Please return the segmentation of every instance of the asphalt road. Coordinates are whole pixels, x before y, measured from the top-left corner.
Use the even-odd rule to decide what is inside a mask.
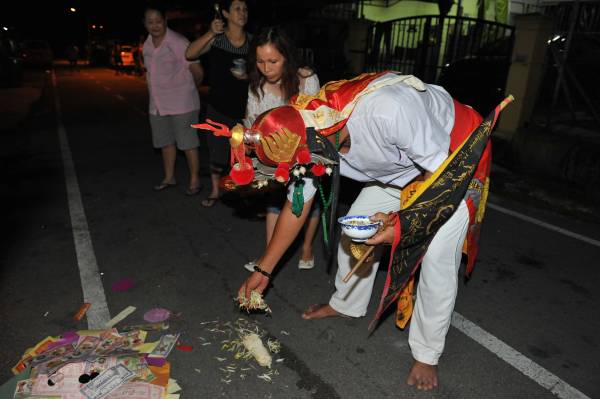
[[[185,196],[186,169],[184,157],[178,157],[178,187],[157,193],[151,189],[161,178],[160,156],[152,149],[147,114],[147,94],[144,80],[98,68],[71,74],[57,70],[55,90],[49,77],[42,99],[22,129],[14,135],[14,156],[5,158],[3,192],[5,215],[1,245],[0,384],[11,378],[10,370],[24,350],[48,335],[57,335],[67,330],[87,328],[86,319],[75,323],[72,317],[83,301],[82,264],[96,263],[111,318],[130,304],[139,309],[118,325],[141,323],[143,312],[158,305],[178,313],[169,330],[181,332],[181,342],[193,346],[193,352],[172,351],[172,375],[183,387],[183,398],[472,398],[551,398],[600,397],[600,360],[599,281],[600,230],[597,225],[561,216],[550,208],[519,204],[519,199],[493,195],[486,217],[477,267],[469,283],[460,284],[455,316],[440,365],[440,387],[429,393],[418,392],[403,383],[411,361],[406,332],[397,329],[389,316],[370,337],[366,329],[379,298],[374,294],[368,317],[361,319],[334,319],[306,322],[299,315],[308,304],[328,301],[333,285],[321,251],[317,251],[317,266],[311,271],[297,270],[298,251],[290,251],[266,297],[273,312],[272,317],[240,313],[231,298],[247,273],[241,265],[258,255],[264,246],[264,224],[233,197],[207,210],[198,204],[206,191],[195,197]],[[283,347],[270,382],[258,377],[264,373],[254,363],[232,360],[231,353],[221,350],[221,342],[235,324],[246,323],[280,341]],[[136,286],[128,292],[113,292],[111,284],[123,278],[131,278]],[[385,275],[379,271],[375,292],[380,292]],[[65,177],[65,165],[72,158],[71,181]],[[69,214],[78,200],[85,214]],[[231,374],[223,371],[230,363],[237,370]],[[78,184],[79,193],[72,191],[73,182]],[[61,149],[60,133],[66,138]]]

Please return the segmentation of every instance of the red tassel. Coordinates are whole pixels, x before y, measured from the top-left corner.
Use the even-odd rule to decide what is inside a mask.
[[[238,163],[233,166],[230,172],[230,176],[233,181],[238,185],[246,185],[252,182],[254,178],[254,172],[253,167],[251,162],[246,161],[245,163]]]
[[[326,171],[326,167],[323,164],[319,163],[312,166],[311,171],[313,175],[318,177],[324,175]]]
[[[274,176],[277,181],[281,183],[286,183],[289,179],[289,164],[285,163],[280,163],[282,164],[279,164],[275,172]]]
[[[309,151],[305,148],[301,149],[300,149],[297,154],[297,159],[298,163],[303,164],[307,164],[311,162],[311,156]]]

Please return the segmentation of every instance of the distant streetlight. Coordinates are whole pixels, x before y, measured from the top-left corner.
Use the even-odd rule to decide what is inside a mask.
[[[77,11],[76,8],[72,7],[69,9],[69,10],[74,13]]]

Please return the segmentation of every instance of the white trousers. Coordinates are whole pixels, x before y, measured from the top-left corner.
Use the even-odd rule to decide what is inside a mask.
[[[458,270],[460,266],[461,253],[468,226],[469,217],[466,204],[463,200],[458,209],[438,231],[432,241],[422,262],[415,303],[409,333],[409,343],[414,359],[430,365],[436,365],[443,351],[447,332],[449,328],[458,288]],[[390,247],[377,248],[373,262],[363,264],[359,273],[352,276],[348,283],[341,281],[356,262],[349,250],[350,239],[343,235],[338,248],[338,269],[335,280],[336,290],[329,303],[332,308],[343,314],[354,317],[365,316],[370,299],[382,249],[388,251]],[[372,215],[378,212],[398,211],[400,203],[400,189],[378,184],[370,184],[364,187],[350,208],[348,215]]]

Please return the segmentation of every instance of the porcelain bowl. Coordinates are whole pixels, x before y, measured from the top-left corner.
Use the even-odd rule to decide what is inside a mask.
[[[350,215],[348,216],[340,217],[338,220],[344,234],[351,238],[354,241],[365,241],[374,235],[377,231],[381,223],[382,222],[374,222],[369,219],[369,216],[359,215]]]

